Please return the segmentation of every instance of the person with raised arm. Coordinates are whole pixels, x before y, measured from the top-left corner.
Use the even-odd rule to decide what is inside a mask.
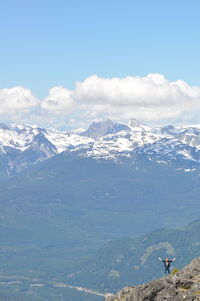
[[[165,272],[165,276],[167,273],[167,271],[169,275],[170,273],[170,266],[172,262],[176,260],[176,258],[174,258],[171,260],[169,260],[169,258],[162,259],[161,257],[157,258],[164,263]]]

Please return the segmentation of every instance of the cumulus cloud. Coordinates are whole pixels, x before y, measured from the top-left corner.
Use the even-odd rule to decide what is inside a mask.
[[[27,111],[36,106],[40,103],[39,102],[33,95],[31,91],[20,86],[19,86],[8,89],[4,89],[0,90],[0,114],[15,114],[18,112],[23,112]]]
[[[75,103],[73,99],[73,91],[71,91],[65,88],[60,86],[57,86],[50,89],[49,94],[46,98],[42,101],[41,106],[44,110],[50,111],[55,114],[68,114],[72,113],[75,109]]]
[[[178,120],[192,122],[200,119],[200,87],[191,86],[182,80],[170,81],[161,74],[149,74],[143,77],[137,76],[130,76],[122,78],[103,78],[93,75],[80,82],[77,82],[74,90],[70,90],[64,87],[57,86],[50,89],[49,94],[46,98],[38,100],[29,90],[22,87],[17,87],[0,90],[0,117],[4,116],[8,119],[20,121],[25,121],[30,120],[44,126],[49,125],[60,126],[70,124],[74,127],[83,126],[87,126],[90,121],[110,118],[116,121],[127,121],[133,117],[143,122],[173,122]]]
[[[131,118],[133,115],[143,121],[158,121],[161,119],[169,119],[178,117],[186,111],[198,107],[199,109],[200,101],[200,87],[192,87],[180,80],[173,82],[168,81],[162,74],[150,74],[145,77],[137,77],[115,78],[108,79],[96,77],[95,75],[87,78],[82,82],[77,83],[74,94],[74,98],[80,105],[86,113],[89,119],[89,116],[98,118],[100,116],[105,115],[119,119],[124,119]]]

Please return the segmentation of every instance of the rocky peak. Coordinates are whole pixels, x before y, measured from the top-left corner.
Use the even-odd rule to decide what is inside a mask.
[[[151,128],[141,123],[137,120],[134,118],[133,118],[129,120],[128,124],[127,124],[130,129],[135,132],[135,131],[138,132],[138,131],[141,132],[151,131]]]
[[[118,123],[114,123],[109,119],[106,120],[102,122],[93,122],[86,131],[82,132],[81,135],[86,136],[92,138],[98,138],[109,134],[113,134],[124,130],[130,130],[130,129],[127,125]]]
[[[134,118],[133,118],[129,120],[128,126],[132,128],[139,127],[141,126],[140,122]]]
[[[200,257],[193,260],[190,264],[180,271],[174,275],[159,279],[153,281],[145,284],[133,287],[127,287],[125,288],[115,295],[109,295],[106,297],[106,301],[154,301],[180,301],[184,300],[189,301],[195,301],[200,300]]]

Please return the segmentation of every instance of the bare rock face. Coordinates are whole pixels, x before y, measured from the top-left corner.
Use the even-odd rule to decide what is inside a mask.
[[[195,301],[200,300],[200,257],[195,259],[187,266],[179,272],[172,276],[172,275],[141,285],[133,287],[129,287],[125,288],[116,295],[110,295],[106,297],[106,301],[166,301]]]

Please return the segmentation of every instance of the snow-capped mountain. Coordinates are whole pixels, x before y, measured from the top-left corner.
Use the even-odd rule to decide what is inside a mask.
[[[50,128],[45,129],[34,125],[26,125],[16,124],[10,125],[0,124],[0,145],[1,167],[5,169],[8,174],[19,172],[25,168],[58,154],[64,151],[73,152],[83,156],[115,160],[126,157],[133,157],[139,155],[145,155],[148,159],[157,161],[158,163],[165,164],[172,162],[178,162],[180,168],[192,169],[200,165],[200,125],[183,126],[177,127],[173,126],[157,127],[150,127],[140,124],[137,120],[133,119],[126,124],[115,123],[110,120],[92,123],[87,130],[79,130],[68,132]]]

